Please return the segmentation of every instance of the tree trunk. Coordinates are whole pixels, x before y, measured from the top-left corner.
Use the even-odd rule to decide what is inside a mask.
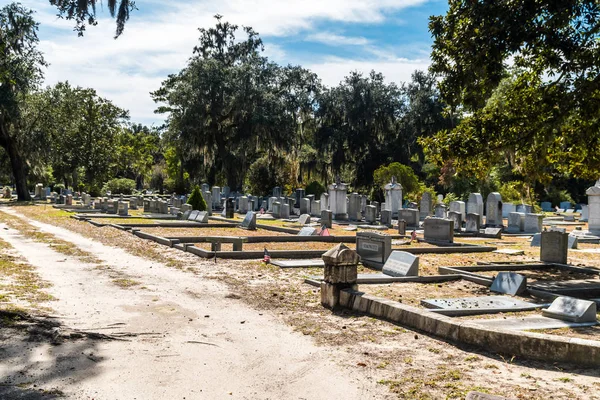
[[[17,146],[13,138],[9,137],[5,137],[3,143],[10,160],[12,171],[15,181],[15,185],[19,202],[20,201],[30,201],[31,197],[27,187],[27,180],[26,165],[18,150]]]

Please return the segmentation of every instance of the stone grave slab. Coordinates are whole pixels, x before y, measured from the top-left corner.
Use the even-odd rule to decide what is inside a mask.
[[[188,210],[183,213],[182,218],[184,220],[189,220],[189,218],[191,213],[192,212]]]
[[[190,220],[195,221],[198,217],[200,212],[197,210],[193,210],[189,215],[188,220]]]
[[[347,227],[342,230],[349,231],[357,231],[358,227],[355,225],[351,225]]]
[[[317,234],[316,228],[310,227],[303,227],[298,234],[298,236],[312,236]]]
[[[484,232],[484,236],[486,237],[490,237],[494,238],[501,239],[502,232],[502,228],[485,228]]]
[[[492,312],[512,312],[533,310],[541,306],[538,304],[530,303],[517,299],[504,296],[483,296],[479,297],[454,298],[442,299],[429,299],[421,300],[421,305],[427,308],[450,311],[461,311],[455,315],[469,315],[480,314]]]
[[[197,222],[206,223],[208,223],[209,218],[208,212],[204,211],[200,211],[196,219]]]
[[[245,229],[252,230],[256,230],[256,213],[252,211],[248,211],[246,214],[244,219],[241,224],[241,227]]]
[[[401,251],[392,251],[385,263],[383,267],[382,272],[386,275],[398,277],[407,276],[418,276],[419,257],[407,252]]]
[[[485,319],[468,320],[465,322],[478,324],[490,328],[494,328],[519,331],[526,330],[553,329],[581,327],[594,326],[598,324],[597,322],[575,322],[567,321],[541,316],[532,316],[530,317],[495,319],[483,320]]]
[[[572,279],[574,280],[556,281],[544,281],[546,282],[539,281],[530,285],[534,288],[560,295],[571,296],[575,296],[581,298],[585,298],[600,297],[600,280],[596,279]]]
[[[281,268],[299,268],[320,267],[324,267],[324,261],[321,259],[311,259],[307,260],[270,260],[270,264],[277,266]]]
[[[510,249],[499,249],[492,252],[495,253],[501,254],[514,256],[518,255],[522,255],[524,254],[524,250]]]
[[[542,310],[542,315],[547,317],[574,322],[596,322],[597,319],[596,314],[596,303],[592,301],[578,299],[571,297],[557,297],[552,303],[549,308]]]
[[[516,295],[520,294],[526,290],[527,280],[525,276],[516,273],[510,272],[499,272],[492,284],[490,288],[491,291],[501,293],[512,295]]]

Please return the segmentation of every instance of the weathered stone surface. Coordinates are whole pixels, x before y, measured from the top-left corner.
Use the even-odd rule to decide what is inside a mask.
[[[381,224],[386,226],[390,226],[391,228],[392,220],[392,212],[384,209],[384,210],[381,211]]]
[[[397,182],[395,177],[392,177],[391,182],[384,186],[385,195],[385,209],[391,212],[393,217],[398,215],[398,211],[402,206],[402,185]]]
[[[365,221],[370,224],[372,224],[376,222],[377,214],[377,210],[376,206],[370,205],[365,207]]]
[[[419,257],[407,252],[401,251],[392,251],[390,255],[382,268],[382,272],[386,275],[397,277],[408,276],[418,276]]]
[[[587,189],[586,193],[588,197],[588,227],[590,232],[595,235],[600,235],[600,179],[596,184],[596,185]]]
[[[250,211],[248,211],[243,221],[242,222],[241,227],[250,230],[256,230],[256,212]]]
[[[483,225],[484,206],[482,194],[478,193],[470,193],[467,204],[467,211],[466,209],[467,214],[472,213],[478,214],[480,219],[479,226]]]
[[[576,322],[594,322],[597,320],[596,313],[596,303],[592,301],[578,299],[571,297],[557,297],[552,303],[550,307],[542,311],[543,316]]]
[[[406,208],[408,209],[400,209],[399,211],[398,218],[406,221],[408,227],[418,228],[419,224],[419,210],[415,209],[410,209]]]
[[[449,205],[449,211],[454,212],[460,213],[461,215],[461,221],[464,221],[466,218],[466,204],[462,201],[451,201]]]
[[[339,220],[344,220],[348,219],[347,208],[347,185],[343,183],[336,183],[329,186],[329,209],[332,211],[334,219]]]
[[[453,243],[454,233],[454,221],[449,219],[437,218],[430,217],[425,219],[423,224],[424,230],[424,237],[426,241],[442,242],[449,243]]]
[[[543,227],[543,214],[539,214],[527,213],[524,219],[524,231],[528,233],[538,233],[542,231]]]
[[[453,211],[449,211],[448,214],[448,219],[453,221],[454,223],[454,230],[460,232],[462,228],[462,214],[459,212]]]
[[[526,290],[527,280],[525,276],[516,273],[510,272],[499,272],[491,285],[490,290],[494,292],[503,293],[511,295],[517,295],[522,293]]]
[[[467,216],[465,227],[466,232],[479,233],[480,228],[481,218],[479,214],[473,213],[468,213]]]
[[[432,215],[433,203],[432,196],[430,192],[424,192],[421,198],[420,205],[420,219],[423,220],[427,217]]]
[[[435,205],[434,214],[435,217],[438,218],[446,218],[447,208],[444,204],[439,203]]]
[[[568,246],[568,234],[566,233],[555,231],[545,231],[541,233],[541,239],[540,260],[544,262],[556,263],[563,264],[567,264]]]
[[[375,232],[358,232],[356,235],[356,249],[361,258],[364,265],[379,269],[382,268],[385,262],[388,258],[391,252],[391,237],[388,235],[382,234]]]
[[[486,225],[492,227],[497,226],[501,226],[503,222],[502,217],[503,206],[501,194],[497,192],[493,192],[488,195],[486,203]]]
[[[316,235],[316,228],[310,227],[303,227],[298,234],[298,236],[311,236]]]
[[[320,220],[321,225],[326,227],[327,228],[331,229],[332,227],[332,220],[333,216],[332,211],[326,210],[322,210],[321,213],[321,222]]]
[[[518,212],[511,212],[508,216],[508,224],[507,231],[511,233],[518,233],[524,231],[525,221],[525,214]]]
[[[310,224],[311,220],[310,215],[306,214],[302,214],[298,219],[298,223],[302,225],[305,225]]]

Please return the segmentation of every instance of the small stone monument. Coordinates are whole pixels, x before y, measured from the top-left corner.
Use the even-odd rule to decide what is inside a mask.
[[[568,233],[557,231],[545,231],[541,233],[541,237],[540,260],[544,262],[552,263],[567,264],[568,246]]]
[[[242,228],[250,230],[256,230],[256,212],[250,211],[248,211],[241,225]]]
[[[587,189],[586,193],[588,197],[588,228],[591,234],[596,235],[600,235],[600,178],[594,186]]]
[[[339,176],[336,179],[336,183],[329,185],[329,194],[328,199],[329,209],[332,211],[334,219],[339,220],[348,220],[347,207],[347,185],[341,182]]]
[[[350,249],[342,243],[341,243],[321,255],[324,262],[324,279],[321,285],[321,302],[323,306],[332,309],[336,309],[339,305],[340,291],[344,289],[357,289],[357,267],[361,257],[354,251]]]
[[[332,212],[328,210],[322,210],[321,213],[321,218],[320,222],[322,226],[324,226],[329,229],[333,228],[332,227]]]
[[[480,220],[479,225],[483,225],[483,219],[484,211],[483,198],[480,193],[470,193],[467,204],[467,208],[466,210],[467,214],[474,213],[478,214]]]
[[[486,203],[486,226],[491,227],[495,227],[502,226],[503,222],[502,218],[503,206],[501,194],[497,192],[493,192],[488,195]]]
[[[397,177],[393,176],[390,183],[384,186],[385,194],[385,209],[392,212],[392,217],[397,216],[398,212],[402,205],[402,185],[396,182],[396,178]]]
[[[384,265],[382,269],[383,274],[396,277],[414,276],[418,276],[419,261],[419,257],[407,252],[394,250],[391,253]]]
[[[432,201],[432,196],[430,192],[424,192],[421,198],[420,205],[420,219],[423,220],[427,217],[432,215],[432,210],[433,206]]]
[[[311,220],[310,215],[306,214],[302,214],[298,219],[298,223],[302,225],[305,225],[310,224]]]
[[[596,303],[593,301],[584,300],[570,297],[564,297],[557,297],[547,309],[542,310],[542,315],[547,317],[574,322],[596,322],[597,318],[596,313]]]

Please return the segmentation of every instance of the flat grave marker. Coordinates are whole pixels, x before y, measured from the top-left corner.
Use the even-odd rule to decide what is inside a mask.
[[[316,235],[316,228],[310,227],[303,227],[298,234],[298,236],[311,236]]]
[[[456,315],[480,314],[492,312],[511,312],[532,310],[540,307],[540,304],[529,303],[518,299],[501,296],[483,296],[481,297],[451,298],[443,299],[431,299],[421,300],[421,305],[427,308],[449,311],[462,311]]]
[[[491,291],[501,293],[512,295],[516,295],[520,294],[526,290],[527,280],[525,276],[516,273],[510,272],[499,272],[492,284],[490,288]]]
[[[270,264],[277,266],[281,268],[301,268],[320,267],[324,267],[324,261],[321,259],[312,259],[307,260],[270,260]]]
[[[198,222],[204,223],[208,223],[208,216],[209,218],[208,212],[204,211],[200,211],[197,216],[195,220]]]
[[[193,210],[189,215],[188,220],[190,220],[194,221],[198,218],[199,214],[199,211],[197,210]]]
[[[584,300],[571,297],[557,297],[552,303],[549,308],[542,311],[542,315],[552,318],[575,322],[596,322],[596,303],[592,301]]]
[[[574,322],[539,316],[533,316],[529,317],[494,319],[486,320],[482,319],[468,320],[466,322],[478,324],[490,328],[494,328],[508,330],[514,330],[518,331],[527,330],[554,329],[581,327],[585,327],[597,325],[597,322]]]

